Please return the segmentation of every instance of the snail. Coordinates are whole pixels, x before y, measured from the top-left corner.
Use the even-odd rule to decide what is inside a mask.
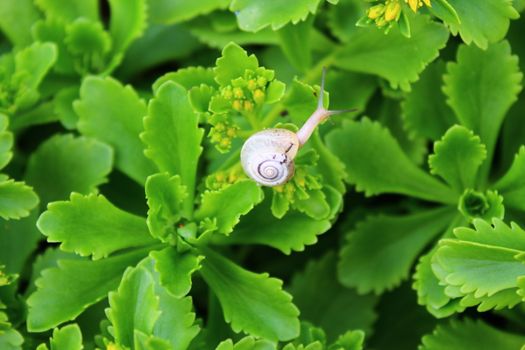
[[[281,185],[291,179],[294,173],[294,159],[298,151],[308,140],[318,125],[332,115],[355,111],[357,109],[333,110],[328,110],[323,107],[323,100],[326,70],[323,67],[320,91],[316,110],[311,115],[297,133],[291,131],[286,129],[274,128],[262,130],[254,134],[247,139],[242,147],[240,156],[242,166],[246,174],[260,185],[271,187]]]

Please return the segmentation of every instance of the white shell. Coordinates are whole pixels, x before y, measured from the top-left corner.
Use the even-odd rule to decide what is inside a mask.
[[[293,176],[294,170],[294,159],[298,151],[300,143],[297,136],[294,132],[284,129],[266,129],[251,136],[244,144],[241,151],[241,163],[244,170],[247,175],[258,183],[264,186],[277,186],[285,183]]]

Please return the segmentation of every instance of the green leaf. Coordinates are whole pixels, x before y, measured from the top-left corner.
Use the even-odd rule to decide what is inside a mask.
[[[88,194],[97,191],[97,187],[107,181],[106,176],[111,172],[113,160],[113,150],[105,144],[94,139],[83,137],[76,137],[70,135],[56,135],[45,141],[31,156],[28,163],[25,178],[27,182],[34,187],[44,203],[67,198],[71,192],[79,192],[83,194]]]
[[[515,257],[525,250],[525,232],[513,223],[510,227],[500,220],[493,218],[493,225],[476,218],[473,222],[475,229],[465,228],[458,228],[453,232],[458,239],[444,239],[440,241],[439,247],[432,259],[432,265],[434,272],[442,282],[451,287],[449,294],[454,291],[467,297],[467,303],[474,305],[484,302],[499,308],[508,305],[514,305],[522,299],[516,294],[518,277],[525,275],[525,264]],[[488,309],[483,305],[479,307]],[[473,303],[472,298],[477,299]]]
[[[418,348],[421,350],[439,350],[443,349],[452,350],[477,349],[490,349],[513,350],[521,348],[525,341],[525,337],[519,335],[501,331],[490,326],[479,320],[471,320],[467,318],[461,321],[453,320],[447,325],[438,325],[432,334],[425,335],[422,339],[422,345]]]
[[[153,333],[155,336],[168,342],[171,345],[166,349],[181,350],[186,350],[194,337],[199,333],[200,327],[195,322],[195,314],[193,311],[192,297],[178,298],[172,295],[169,291],[162,283],[162,279],[161,272],[156,271],[156,269],[153,265],[153,259],[148,258],[142,261],[139,265],[146,267],[153,277],[155,282],[155,293],[159,301],[159,309],[161,313],[154,326]]]
[[[197,67],[190,67],[179,69],[174,72],[170,72],[163,75],[156,79],[152,86],[153,90],[156,94],[159,89],[165,82],[170,81],[177,83],[181,85],[188,90],[194,87],[198,87],[204,84],[212,87],[216,87],[217,85],[214,78],[214,72],[211,68]]]
[[[125,271],[117,291],[109,293],[108,297],[110,307],[106,311],[108,318],[112,324],[112,332],[116,340],[117,344],[132,348],[134,342],[134,329],[149,335],[152,334],[154,326],[161,313],[159,309],[159,301],[155,294],[155,288],[153,276],[144,268],[140,267],[129,268]]]
[[[329,341],[335,341],[337,337],[348,330],[358,328],[369,332],[376,318],[374,309],[378,299],[372,295],[359,295],[353,290],[345,288],[337,281],[336,272],[336,254],[328,253],[320,259],[309,262],[304,271],[295,275],[289,289],[294,298],[296,304],[301,312],[301,319],[309,321],[325,330]],[[352,313],[345,313],[340,311],[352,309]],[[319,286],[323,287],[323,292],[319,293]]]
[[[38,198],[31,187],[22,182],[16,182],[11,179],[0,181],[0,217],[4,219],[17,219],[28,216],[30,211],[36,207],[39,202]]]
[[[436,236],[444,231],[455,214],[455,210],[446,207],[428,210],[402,216],[392,216],[382,215],[369,217],[364,221],[358,224],[353,231],[347,237],[347,241],[340,253],[340,259],[338,267],[338,278],[345,286],[356,287],[359,293],[375,292],[377,294],[397,286],[409,275],[411,268],[421,251]]]
[[[413,286],[416,290],[418,294],[418,304],[424,305],[429,313],[438,318],[448,317],[456,312],[464,312],[465,306],[460,305],[459,300],[451,298],[445,294],[445,288],[432,270],[431,260],[435,250],[435,249],[421,257],[416,267],[416,271],[414,275],[414,282]]]
[[[346,176],[346,170],[344,165],[328,148],[323,142],[318,133],[315,133],[310,141],[312,146],[319,156],[316,169],[319,171],[323,179],[324,189],[327,185],[331,186],[339,192],[344,194],[346,190],[344,180]]]
[[[213,70],[215,74],[215,80],[222,86],[229,85],[233,79],[243,76],[246,69],[255,70],[258,66],[258,59],[252,54],[248,56],[247,52],[235,43],[231,42],[223,48],[221,57],[217,59],[216,66]]]
[[[14,140],[13,135],[8,129],[9,124],[9,120],[7,116],[3,114],[0,114],[0,169],[2,169],[11,161],[13,154],[11,150],[13,145]]]
[[[455,204],[458,196],[449,188],[430,176],[413,164],[403,152],[397,142],[388,131],[378,123],[365,118],[359,122],[344,122],[342,128],[333,131],[328,134],[326,139],[329,149],[345,164],[347,173],[347,182],[355,184],[358,191],[364,191],[367,196],[385,193],[399,193],[442,203]]]
[[[345,43],[351,40],[352,36],[359,28],[356,24],[358,20],[364,16],[366,8],[367,7],[365,2],[357,0],[351,0],[349,1],[342,1],[336,6],[329,6],[327,13],[327,25],[330,29],[333,35],[339,39],[340,41]]]
[[[174,225],[182,218],[182,204],[187,195],[185,187],[181,183],[181,178],[177,175],[171,177],[166,173],[160,173],[148,177],[146,181],[145,188],[148,206],[149,207],[147,221],[149,231],[153,236],[162,240],[168,240],[173,237],[176,233]]]
[[[289,24],[279,30],[277,33],[279,37],[282,50],[292,65],[300,71],[305,72],[311,65],[312,59],[311,54],[310,33],[312,32],[313,24],[313,18],[308,19],[308,20],[294,24]]]
[[[516,209],[525,211],[525,201],[522,199],[525,198],[525,146],[521,146],[511,166],[505,174],[494,186],[502,195],[504,199],[505,206]]]
[[[371,75],[352,72],[334,68],[327,71],[326,78],[326,90],[330,92],[329,97],[330,109],[345,109],[351,107],[360,110],[365,110],[367,104],[377,88],[378,82],[377,78]],[[342,117],[342,119],[351,118],[351,116],[346,115]],[[347,93],[349,90],[353,91],[351,95]]]
[[[375,27],[359,28],[351,37],[351,39],[337,54],[333,63],[339,67],[353,71],[378,75],[388,80],[393,89],[399,87],[406,91],[410,91],[410,83],[415,82],[419,75],[428,64],[438,56],[438,51],[444,47],[448,39],[448,32],[444,26],[435,22],[424,16],[419,15],[411,18],[412,35],[409,39],[396,30],[392,30],[386,35]]]
[[[83,350],[82,340],[82,336],[80,328],[77,324],[71,324],[63,327],[59,329],[54,329],[52,337],[50,341],[51,350]]]
[[[135,264],[145,256],[149,248],[132,251],[105,259],[96,261],[82,260],[60,260],[57,267],[44,270],[40,278],[36,281],[37,289],[27,300],[29,308],[27,322],[29,332],[40,332],[48,330],[63,322],[74,319],[89,306],[106,297],[108,292],[118,287],[122,274],[127,267]]]
[[[58,117],[63,126],[68,130],[75,129],[78,121],[78,116],[75,112],[73,108],[73,102],[79,98],[79,86],[74,86],[69,88],[65,88],[61,90],[55,95],[53,103],[54,103],[54,112]]]
[[[149,233],[144,219],[119,209],[109,202],[104,196],[92,194],[87,196],[72,193],[69,201],[54,202],[48,205],[48,210],[41,215],[37,223],[39,230],[47,237],[49,242],[60,242],[62,250],[76,253],[83,256],[93,255],[93,259],[99,259],[120,250],[150,244],[156,242]]]
[[[229,237],[224,239],[224,243],[229,244],[257,244],[266,245],[278,249],[285,254],[289,254],[293,251],[304,251],[306,245],[311,245],[317,243],[317,236],[327,231],[332,226],[328,220],[316,220],[306,215],[296,211],[289,211],[281,220],[270,214],[269,201],[265,201],[244,217],[234,231]]]
[[[456,125],[448,129],[441,140],[434,143],[434,154],[429,156],[429,164],[431,173],[441,177],[455,190],[460,193],[465,189],[474,187],[477,173],[479,168],[486,156],[486,150],[479,137],[465,127]]]
[[[203,194],[200,208],[195,212],[195,220],[202,220],[207,219],[216,220],[217,229],[219,233],[227,235],[231,233],[240,220],[240,217],[250,212],[256,204],[260,203],[264,197],[261,188],[254,181],[249,180],[238,182],[217,191],[208,191]]]
[[[256,32],[270,25],[273,30],[280,29],[288,23],[296,24],[306,19],[310,13],[314,14],[321,0],[298,0],[290,2],[275,0],[270,0],[262,2],[255,0],[233,0],[230,5],[230,10],[235,11],[239,26],[242,30]]]
[[[13,45],[16,46],[23,47],[31,44],[33,41],[31,34],[31,25],[38,20],[39,14],[32,0],[21,0],[19,1],[4,1],[0,2],[0,28]]]
[[[55,45],[51,43],[44,43],[36,42],[16,53],[15,58],[15,71],[12,79],[13,83],[17,88],[17,92],[14,103],[18,109],[24,109],[29,107],[37,101],[39,96],[38,88],[44,78],[57,59],[57,50]]]
[[[263,339],[257,339],[251,336],[247,336],[235,343],[230,339],[221,342],[214,350],[276,350],[276,346],[271,342],[267,340]]]
[[[113,52],[124,52],[131,43],[132,41],[141,36],[147,25],[147,5],[146,0],[108,0],[111,14],[109,26],[109,30],[113,40]]]
[[[196,255],[189,251],[185,252],[180,252],[174,248],[170,247],[159,251],[154,251],[150,253],[151,258],[155,261],[155,270],[159,275],[160,283],[169,293],[178,298],[181,298],[190,292],[192,284],[192,274],[200,269],[203,256],[199,255]]]
[[[201,47],[201,43],[192,35],[186,27],[155,24],[149,24],[143,35],[131,44],[118,70],[118,76],[125,80],[130,79],[145,71],[162,64],[186,57],[194,52],[197,48]]]
[[[15,329],[10,328],[1,332],[0,333],[0,348],[4,350],[21,350],[24,339],[22,335]]]
[[[407,94],[405,101],[402,105],[403,109],[403,119],[407,130],[412,137],[420,137],[435,140],[439,139],[457,120],[453,112],[446,103],[444,94],[442,90],[442,78],[445,72],[446,64],[441,60],[437,60],[426,68],[421,75],[419,80],[413,84],[411,92]]]
[[[137,350],[171,350],[172,348],[168,342],[152,335],[148,335],[140,331],[135,329],[133,332],[133,348]]]
[[[185,186],[188,194],[184,202],[184,217],[192,217],[197,167],[202,148],[200,145],[204,131],[198,127],[198,116],[194,113],[187,96],[187,91],[181,86],[173,82],[165,82],[156,93],[155,97],[150,101],[148,108],[148,115],[144,119],[144,133],[140,136],[147,146],[145,153],[156,165],[161,172],[168,172],[171,176],[179,174],[183,186]]]
[[[447,0],[450,5],[457,14],[457,19],[450,15],[450,11],[446,11],[447,7],[440,5],[435,9],[432,7],[433,12],[439,17],[444,20],[454,35],[457,35],[458,31],[465,44],[469,44],[473,42],[479,47],[483,49],[487,48],[489,43],[494,43],[499,41],[504,38],[508,30],[511,19],[517,19],[519,16],[518,12],[513,8],[511,0],[486,0],[479,4],[470,1],[454,0]]]
[[[41,238],[41,234],[37,229],[35,224],[38,216],[36,209],[29,216],[19,220],[10,220],[6,221],[0,218],[0,265],[5,265],[6,273],[21,274],[29,258],[35,251]]]
[[[95,0],[75,0],[64,3],[59,0],[36,0],[35,2],[39,7],[47,16],[62,20],[70,23],[80,17],[83,17],[95,21],[99,19],[99,3]]]
[[[153,165],[143,154],[143,145],[138,136],[143,130],[142,118],[147,114],[146,106],[131,86],[125,86],[111,78],[89,77],[83,80],[80,90],[80,100],[75,101],[74,106],[75,111],[79,116],[78,129],[84,135],[94,137],[111,145],[115,151],[115,163],[118,169],[140,184],[144,183],[148,175],[155,173]]]
[[[356,330],[354,331],[348,331],[341,335],[334,344],[329,347],[328,350],[334,350],[338,349],[347,350],[363,350],[364,346],[365,334],[362,330]]]
[[[73,56],[69,53],[65,43],[66,31],[66,25],[62,20],[50,18],[38,21],[33,25],[32,30],[35,40],[42,41],[51,42],[55,44],[57,48],[57,55],[56,64],[54,65],[53,70],[61,74],[68,75],[74,75],[78,73],[77,71],[78,67]]]
[[[200,271],[204,279],[219,299],[223,312],[225,320],[231,324],[232,329],[236,332],[244,331],[252,335],[266,338],[270,340],[290,340],[299,335],[299,311],[292,303],[290,295],[282,290],[282,281],[270,277],[266,273],[258,274],[245,270],[227,259],[208,249],[203,249],[205,258],[202,262],[202,267]]]
[[[64,41],[70,53],[77,55],[99,55],[101,58],[111,50],[112,45],[111,38],[105,30],[100,22],[89,20],[85,18],[79,18],[72,23],[67,27],[66,36]],[[100,67],[103,67],[104,62],[100,62]],[[96,63],[90,63],[93,65]]]
[[[415,303],[416,296],[414,292],[409,288],[408,284],[402,284],[401,287],[395,289],[382,295],[379,303],[376,309],[379,315],[377,322],[375,322],[373,334],[367,340],[367,349],[396,349],[400,350],[411,349],[416,349],[422,336],[426,333],[431,331],[436,324],[436,320],[423,309]]]
[[[523,76],[519,71],[517,56],[512,56],[508,42],[502,42],[490,46],[486,51],[472,46],[460,45],[457,56],[457,63],[449,63],[447,67],[447,73],[444,78],[444,91],[448,98],[447,102],[455,112],[462,125],[472,130],[478,135],[487,148],[487,159],[480,173],[481,180],[485,181],[491,163],[498,134],[505,115],[521,90],[521,80]]]
[[[174,2],[169,0],[148,0],[148,7],[150,19],[155,23],[172,24],[188,20],[199,15],[207,14],[215,10],[226,8],[230,1],[228,0],[202,0],[197,2],[191,1]]]
[[[505,209],[503,205],[503,197],[499,195],[496,191],[492,191],[488,190],[484,193],[472,190],[473,189],[467,189],[462,195],[459,200],[458,209],[468,220],[472,220],[476,218],[481,218],[489,221],[493,218],[503,219],[505,213]]]

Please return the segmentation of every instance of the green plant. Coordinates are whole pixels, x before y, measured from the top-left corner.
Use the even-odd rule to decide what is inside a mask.
[[[271,1],[241,0],[170,1],[166,0],[21,0],[0,2],[0,241],[0,349],[190,349],[245,350],[254,349],[313,350],[489,348],[514,349],[524,346],[525,250],[525,134],[521,126],[525,105],[522,90],[525,22],[518,14],[525,9],[524,1],[409,0]],[[294,177],[276,187],[261,187],[244,174],[239,160],[242,144],[253,134],[268,127],[296,131],[316,108],[319,93],[329,109],[358,108],[357,116],[334,116],[318,128],[296,156]],[[328,67],[325,92],[319,86],[323,67]]]

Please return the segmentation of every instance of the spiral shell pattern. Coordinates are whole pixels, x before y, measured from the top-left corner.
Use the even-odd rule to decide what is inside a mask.
[[[295,133],[285,129],[267,129],[251,136],[245,143],[241,151],[241,162],[244,170],[247,175],[258,183],[264,186],[277,186],[285,183],[293,176],[294,170],[294,159],[299,146],[299,142]]]

